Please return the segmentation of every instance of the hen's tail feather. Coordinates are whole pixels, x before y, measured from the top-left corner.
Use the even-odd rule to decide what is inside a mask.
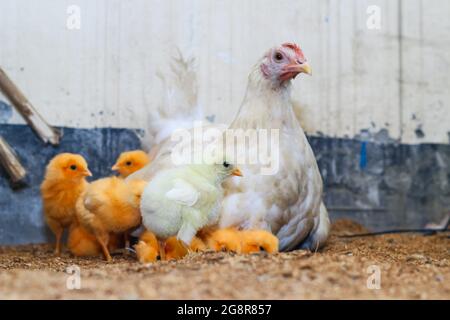
[[[327,209],[322,201],[320,208],[320,213],[318,219],[315,223],[315,227],[311,233],[303,243],[301,243],[300,248],[304,249],[308,249],[312,251],[316,251],[324,246],[328,237],[330,230],[330,222]]]
[[[174,130],[179,129],[188,129],[192,128],[195,121],[204,119],[202,109],[198,103],[198,86],[197,77],[195,69],[195,58],[184,58],[179,50],[177,50],[177,55],[173,57],[170,66],[170,70],[164,74],[158,71],[157,76],[161,81],[164,94],[154,110],[149,112],[148,116],[147,127],[141,141],[143,149],[148,151],[155,145],[163,141],[171,135]]]

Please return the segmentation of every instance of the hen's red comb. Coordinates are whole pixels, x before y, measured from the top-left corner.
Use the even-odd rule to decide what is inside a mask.
[[[298,45],[294,43],[285,43],[281,45],[284,47],[289,48],[293,50],[299,56],[301,60],[305,60],[304,56],[302,51]]]

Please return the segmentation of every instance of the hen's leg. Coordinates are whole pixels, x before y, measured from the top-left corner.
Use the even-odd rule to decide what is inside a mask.
[[[138,260],[142,263],[148,263],[156,261],[160,250],[156,236],[152,233],[146,230],[140,237],[138,244],[135,245],[135,248]]]

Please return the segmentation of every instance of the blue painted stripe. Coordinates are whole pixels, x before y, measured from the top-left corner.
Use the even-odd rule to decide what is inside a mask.
[[[450,207],[450,145],[440,144],[431,144],[409,145],[390,143],[383,144],[356,140],[324,137],[308,137],[317,159],[324,180],[325,202],[332,218],[350,217],[377,230],[386,228],[411,227],[421,227],[427,222],[440,220]],[[139,140],[133,130],[104,128],[100,129],[84,129],[62,128],[64,135],[60,147],[45,146],[26,125],[10,125],[2,124],[0,128],[0,135],[6,138],[17,152],[28,172],[27,187],[14,191],[10,188],[5,171],[0,168],[0,243],[8,244],[53,241],[42,219],[39,186],[43,177],[45,166],[54,155],[61,152],[71,152],[83,154],[96,178],[112,175],[110,168],[118,155],[123,151],[139,148]]]
[[[362,143],[361,141],[360,159],[360,167],[363,171],[366,168],[367,164],[367,142],[363,141]]]

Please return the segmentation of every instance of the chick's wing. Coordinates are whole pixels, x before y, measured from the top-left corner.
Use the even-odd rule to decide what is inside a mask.
[[[196,188],[186,181],[182,179],[175,179],[173,188],[166,193],[165,195],[167,199],[174,201],[182,205],[188,206],[190,207],[194,206],[197,202],[199,198],[200,193]]]

